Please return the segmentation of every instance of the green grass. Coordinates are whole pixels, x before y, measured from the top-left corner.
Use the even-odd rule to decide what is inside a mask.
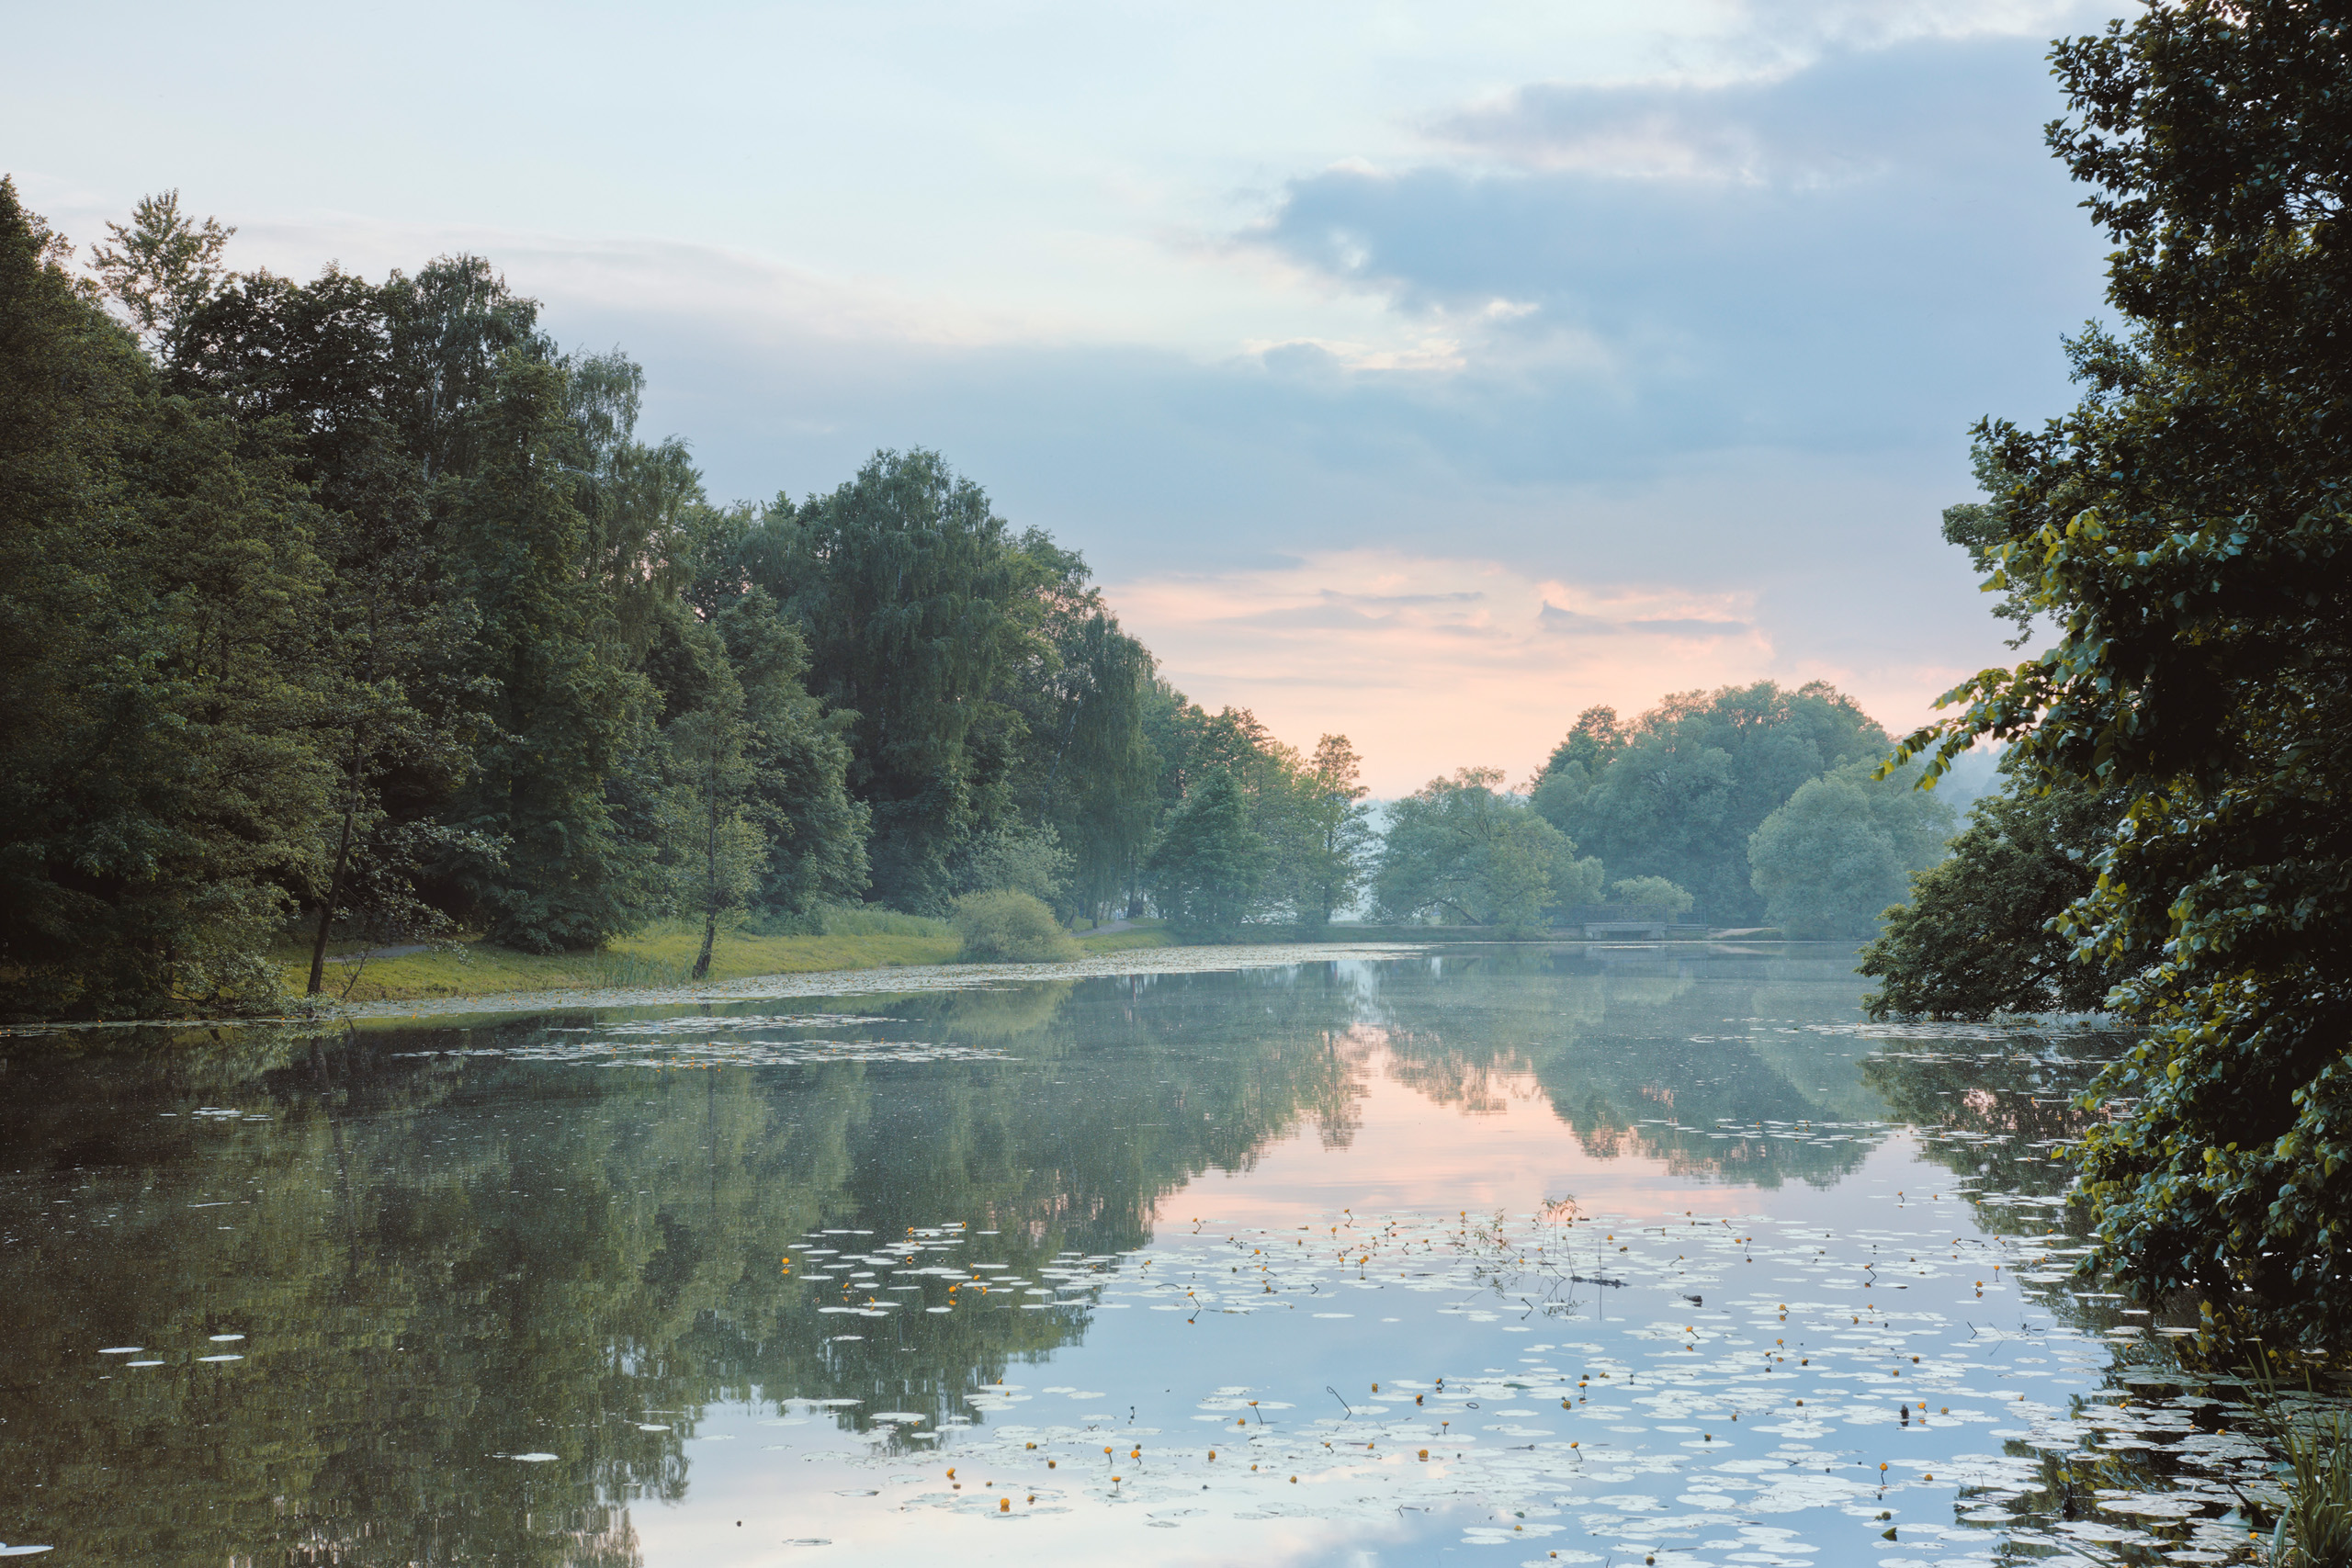
[[[505,992],[663,987],[686,982],[700,947],[701,926],[694,921],[664,919],[591,953],[544,955],[520,953],[469,938],[418,953],[369,960],[364,964],[329,963],[324,978],[327,996],[356,1003],[493,995]],[[763,934],[747,928],[719,931],[709,979],[724,981],[764,976],[948,964],[956,960],[961,942],[948,921],[875,909],[829,909],[817,918],[822,934]],[[1171,939],[1156,924],[1131,930],[1075,937],[1083,953],[1100,954],[1170,945]],[[276,953],[288,990],[299,995],[307,982],[308,951],[289,945]],[[356,943],[336,943],[330,951],[339,956],[356,952]]]
[[[591,953],[547,954],[520,953],[470,938],[417,953],[369,960],[363,965],[329,964],[324,985],[330,996],[356,1002],[493,995],[501,992],[660,987],[685,982],[700,948],[701,929],[694,922],[665,919]],[[765,935],[745,929],[719,931],[708,978],[722,982],[761,976],[939,964],[953,961],[960,944],[946,922],[891,914],[887,923],[898,929],[835,931],[823,934]],[[307,978],[307,958],[281,953],[288,989],[300,993]]]
[[[1081,931],[1074,933],[1079,945],[1088,956],[1176,945],[1176,941],[1159,922],[1155,921],[1125,931],[1093,933]]]

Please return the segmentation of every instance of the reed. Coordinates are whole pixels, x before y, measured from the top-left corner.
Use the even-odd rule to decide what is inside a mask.
[[[2257,1344],[2253,1382],[2261,1393],[2261,1408],[2286,1464],[2281,1479],[2288,1501],[2274,1527],[2270,1547],[2272,1568],[2352,1568],[2352,1409],[2337,1399],[2324,1398],[2307,1385],[2301,1394],[2281,1394],[2271,1363],[2277,1353],[2265,1356]]]

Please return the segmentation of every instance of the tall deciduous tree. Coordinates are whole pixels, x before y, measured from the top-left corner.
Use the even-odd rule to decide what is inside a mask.
[[[2089,1012],[2097,1010],[2120,974],[2105,964],[2077,960],[2074,941],[2059,928],[2068,908],[2095,890],[2095,861],[2120,815],[2120,801],[2077,787],[1997,793],[1976,801],[1949,858],[1912,877],[1908,902],[1888,911],[1885,931],[1865,949],[1860,972],[1883,983],[1864,1002],[1872,1018],[1897,1016],[1980,1021],[1997,1013]]]
[[[1363,802],[1369,791],[1361,782],[1362,761],[1346,735],[1328,734],[1320,737],[1310,764],[1296,781],[1306,809],[1302,814],[1307,836],[1294,901],[1299,920],[1310,926],[1326,926],[1336,912],[1352,903],[1368,877],[1378,836],[1370,826],[1370,809]]]
[[[1919,771],[1916,768],[1877,780],[1872,762],[1859,761],[1804,784],[1760,824],[1748,842],[1753,887],[1764,898],[1766,919],[1795,940],[1861,939],[1874,934],[1883,913],[1903,896],[1911,875],[1943,858],[1955,814],[1931,795],[1912,787]]]
[[[671,863],[684,869],[684,908],[715,931],[718,918],[740,908],[769,924],[799,922],[828,902],[855,901],[866,887],[865,811],[846,793],[847,717],[826,715],[802,684],[807,655],[797,632],[763,589],[713,598],[706,616],[675,604],[658,617],[646,666],[660,695],[669,768],[689,801],[676,815],[684,830],[670,852]]]
[[[469,653],[473,671],[490,688],[473,771],[451,804],[453,824],[507,846],[501,861],[462,857],[453,874],[494,941],[531,952],[591,947],[638,924],[661,899],[649,831],[625,831],[606,795],[627,756],[645,747],[652,720],[650,685],[619,661],[605,629],[608,605],[581,565],[589,555],[590,525],[575,503],[566,468],[576,443],[562,367],[511,348],[452,440],[470,459],[467,469],[445,472],[435,501],[450,575],[481,619]]]
[[[980,487],[955,474],[934,452],[879,453],[836,491],[797,504],[780,496],[744,547],[748,577],[777,596],[808,640],[810,689],[832,708],[854,714],[852,791],[873,814],[872,865],[876,891],[887,900],[922,912],[943,909],[954,891],[952,856],[967,839],[1007,816],[1023,725],[1005,697],[1017,665],[1039,655],[1040,593],[1052,569],[995,514]]]
[[[235,231],[207,217],[200,222],[180,212],[177,189],[141,198],[130,224],[107,223],[112,243],[95,247],[91,265],[142,343],[167,357],[190,321],[225,281],[226,273],[220,263],[225,245]]]
[[[1263,841],[1250,825],[1248,802],[1240,785],[1229,773],[1216,772],[1201,780],[1170,818],[1146,867],[1146,881],[1159,909],[1182,933],[1198,936],[1231,936],[1257,912],[1257,898],[1269,857]]]
[[[675,846],[678,905],[703,921],[701,945],[690,977],[698,982],[708,976],[720,917],[743,908],[765,870],[768,844],[748,808],[758,773],[752,753],[759,739],[748,716],[745,694],[718,636],[705,626],[688,625],[678,650],[694,666],[694,700],[669,714],[663,731],[680,798],[678,841]]]
[[[2071,416],[2033,432],[1994,421],[1979,428],[1988,468],[2005,475],[1990,583],[2059,628],[2054,647],[2015,669],[1988,671],[1953,694],[1964,711],[1905,743],[1949,758],[1980,734],[2009,738],[2020,784],[2114,794],[2123,813],[2097,863],[2098,883],[2065,917],[2086,957],[2124,974],[2109,1004],[2150,1036],[2097,1088],[2132,1111],[2091,1128],[2076,1154],[2107,1264],[2149,1297],[2191,1289],[2218,1310],[2329,1339],[2352,1334],[2352,812],[2341,758],[2352,739],[2352,32],[2340,9],[2296,0],[2189,0],[2060,44],[2053,56],[2073,115],[2050,128],[2051,145],[2093,192],[2086,205],[2114,243],[2108,297],[2130,326],[2121,340],[2087,333],[2073,348],[2087,393]]]
[[[475,615],[439,578],[422,468],[404,446],[389,400],[394,379],[386,292],[332,266],[306,286],[262,273],[233,277],[209,291],[173,332],[164,367],[168,385],[230,412],[254,440],[290,434],[294,468],[322,509],[317,536],[331,574],[315,619],[335,689],[318,716],[316,734],[336,777],[321,833],[320,878],[302,890],[313,908],[309,992],[322,991],[328,941],[338,925],[366,940],[413,938],[445,930],[449,920],[424,897],[418,880],[425,866],[460,851],[493,863],[503,853],[497,841],[456,836],[431,815],[468,771],[470,722],[463,668]]]
[[[1112,910],[1134,885],[1158,818],[1157,761],[1144,729],[1146,694],[1152,674],[1152,656],[1096,603],[1049,626],[1057,669],[1030,725],[1038,819],[1052,828],[1071,858],[1070,904],[1096,918]]]
[[[187,1011],[266,1002],[276,984],[257,953],[286,908],[286,888],[310,876],[330,773],[309,737],[327,690],[313,619],[326,574],[312,536],[318,519],[282,448],[248,449],[234,423],[166,393],[133,340],[66,271],[64,248],[0,180],[0,989],[10,1010],[40,1014]]]
[[[1627,727],[1608,709],[1590,709],[1555,754],[1532,794],[1540,809],[1621,875],[1661,875],[1693,892],[1702,911],[1720,924],[1747,920],[1762,914],[1762,900],[1750,886],[1749,837],[1802,784],[1841,763],[1883,757],[1893,741],[1850,698],[1818,682],[1790,691],[1763,681],[1753,685],[1675,694]]]
[[[1577,856],[1575,843],[1522,801],[1501,792],[1501,770],[1466,767],[1390,806],[1388,829],[1373,886],[1380,908],[1392,919],[1412,920],[1432,917],[1445,922],[1534,931],[1565,908],[1592,901],[1600,893],[1603,874],[1599,860]]]

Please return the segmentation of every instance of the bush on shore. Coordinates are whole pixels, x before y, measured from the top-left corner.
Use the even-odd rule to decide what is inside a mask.
[[[1070,960],[1080,956],[1080,948],[1043,901],[1027,893],[1003,889],[966,895],[956,901],[952,921],[963,942],[959,957],[966,962],[1044,962]]]

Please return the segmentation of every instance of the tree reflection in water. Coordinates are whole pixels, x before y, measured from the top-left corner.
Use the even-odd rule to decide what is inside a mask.
[[[1373,1064],[1435,1101],[1475,1112],[1539,1095],[1593,1156],[1645,1155],[1690,1181],[1830,1186],[1855,1168],[1890,1117],[1973,1134],[1934,1149],[2004,1192],[2048,1193],[2064,1177],[2033,1145],[2067,1129],[2072,1044],[1996,1043],[1980,1058],[1857,1033],[1840,957],[1787,960],[1491,948],[1430,960],[1105,980],[842,1001],[822,1028],[781,1019],[696,1034],[687,1024],[634,1057],[663,1067],[528,1058],[596,1035],[613,1015],[363,1033],[311,1029],[39,1036],[5,1042],[0,1278],[17,1351],[0,1393],[10,1532],[96,1562],[614,1564],[639,1561],[628,1505],[686,1495],[688,1443],[710,1406],[794,1398],[856,1400],[831,1418],[858,1428],[879,1410],[922,1414],[900,1431],[979,1416],[973,1393],[1088,1333],[1087,1305],[1027,1310],[946,1288],[985,1261],[1020,1277],[1146,1246],[1156,1204],[1208,1171],[1246,1172],[1272,1144],[1306,1130],[1345,1145]],[[855,1052],[802,1066],[745,1066],[673,1046],[727,1041],[856,1039],[994,1047],[1003,1059],[899,1062]],[[923,1273],[821,1280],[786,1255],[818,1241],[860,1259],[922,1231]]]
[[[886,1319],[821,1314],[841,1294],[780,1269],[787,1249],[816,1229],[855,1227],[886,1240],[952,1219],[974,1232],[956,1261],[1001,1261],[1024,1276],[1066,1249],[1098,1255],[1142,1245],[1153,1202],[1207,1168],[1238,1169],[1304,1117],[1337,1126],[1349,1114],[1348,1069],[1331,1045],[1356,1014],[1354,982],[1325,967],[1098,984],[1102,1001],[1072,1016],[1069,986],[865,1001],[882,1037],[1018,1043],[1018,1062],[657,1070],[508,1059],[575,1019],[368,1036],[294,1030],[37,1037],[10,1042],[0,1135],[15,1157],[0,1280],[17,1332],[15,1372],[0,1390],[0,1448],[17,1498],[9,1539],[46,1540],[88,1562],[625,1563],[639,1555],[618,1505],[683,1495],[696,1413],[712,1402],[828,1396],[939,1418],[968,1413],[964,1395],[1085,1330],[1084,1311],[912,1310],[948,1299],[938,1277]],[[165,1364],[134,1369],[96,1349],[133,1344]],[[243,1362],[198,1363],[228,1333]]]
[[[1386,965],[1374,1006],[1396,1077],[1439,1102],[1474,1111],[1495,1108],[1508,1080],[1532,1081],[1590,1156],[1654,1158],[1676,1177],[1772,1187],[1792,1179],[1825,1188],[1844,1179],[1867,1154],[1870,1143],[1824,1129],[1880,1122],[1886,1111],[1861,1083],[1856,1065],[1871,1044],[1821,1030],[1850,1027],[1854,1010],[1840,994],[1797,982],[1840,971],[1842,959],[1809,957],[1770,963],[1664,948],[1600,950],[1493,947],[1423,966]]]

